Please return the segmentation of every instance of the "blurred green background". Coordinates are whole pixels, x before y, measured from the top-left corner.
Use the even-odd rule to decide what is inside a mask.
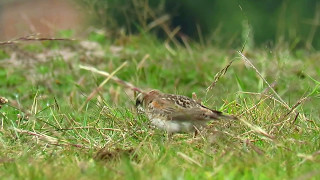
[[[60,30],[70,29],[74,31],[83,31],[93,25],[100,28],[105,28],[113,34],[133,34],[143,32],[151,32],[164,39],[169,37],[181,42],[183,37],[204,43],[208,43],[227,48],[241,47],[245,42],[248,47],[272,47],[285,44],[291,50],[299,49],[320,50],[320,2],[316,0],[214,0],[201,0],[197,1],[189,0],[64,0],[5,0],[0,2],[0,40],[6,40],[34,33],[53,36]]]
[[[306,48],[310,50],[320,48],[320,33],[319,29],[320,21],[320,3],[316,0],[266,0],[262,1],[252,0],[201,0],[197,1],[191,0],[123,0],[78,0],[98,16],[96,23],[101,24],[110,29],[117,31],[121,28],[128,33],[136,33],[143,30],[150,30],[158,35],[162,37],[166,35],[163,25],[165,24],[172,30],[177,27],[181,28],[178,34],[186,35],[197,41],[203,40],[208,43],[214,43],[224,47],[234,46],[233,47],[241,46],[246,40],[249,46],[273,46],[279,43],[286,43],[290,49],[302,48]],[[160,21],[160,24],[154,25]]]

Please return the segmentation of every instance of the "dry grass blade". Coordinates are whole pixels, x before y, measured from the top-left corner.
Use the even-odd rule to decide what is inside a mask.
[[[112,79],[113,76],[126,65],[127,65],[127,62],[124,62],[124,63],[120,65],[117,69],[110,74],[109,75],[97,88],[93,90],[87,98],[85,102],[81,105],[78,111],[81,111],[88,102],[94,97],[107,82],[111,79]],[[80,67],[81,69],[81,64]]]
[[[154,12],[149,6],[145,6],[146,10],[146,12],[150,15],[153,20],[154,18],[154,22],[158,22],[156,23],[152,23],[159,26],[160,26],[167,35],[170,40],[174,43],[176,47],[179,47],[179,43],[180,44],[177,39],[173,36],[171,35],[173,34],[169,26],[166,22],[167,22],[166,18],[168,17],[164,16],[163,17],[162,21],[160,17],[160,21],[158,20],[159,18],[157,18],[156,14]]]
[[[16,128],[13,129],[13,130],[19,133],[31,135],[36,137],[43,141],[50,143],[50,144],[59,146],[64,145],[71,146],[79,148],[88,148],[84,146],[79,144],[73,144],[66,142],[65,142],[62,140],[56,139],[58,138],[53,137],[43,134],[35,132],[25,130]]]
[[[255,70],[258,75],[268,86],[268,87],[273,93],[282,105],[283,105],[290,111],[284,117],[293,112],[294,113],[299,113],[295,111],[296,107],[302,103],[305,99],[303,98],[299,100],[297,104],[296,104],[291,108],[281,97],[274,89],[272,85],[271,86],[258,70],[247,57],[243,55],[239,50],[238,53],[242,58],[245,62],[245,63],[249,65]],[[307,119],[302,113],[301,116],[304,120],[308,120]]]
[[[187,50],[190,55],[193,55],[193,52],[191,47],[189,43],[188,42],[188,38],[184,35],[181,33],[180,32],[179,36],[183,43],[187,49]]]
[[[143,58],[139,63],[137,66],[137,70],[141,69],[143,66],[145,62],[150,56],[149,54],[146,54]]]
[[[84,129],[94,129],[99,130],[114,131],[122,131],[121,129],[109,128],[99,128],[92,126],[85,126],[83,127],[77,127],[67,128],[57,129],[60,131],[69,130]]]
[[[263,97],[267,97],[274,101],[278,103],[288,110],[290,110],[290,107],[287,106],[287,104],[285,104],[281,101],[274,97],[275,96],[259,93],[255,92],[251,92],[239,91],[238,93],[248,94],[253,95],[255,95]]]
[[[296,108],[306,100],[309,98],[305,97],[300,99],[299,100],[293,107],[292,105],[292,107],[289,111],[283,118],[284,118],[294,111]]]
[[[148,31],[154,28],[155,27],[165,23],[166,21],[170,20],[170,16],[167,14],[164,15],[156,19],[147,25],[147,31]]]
[[[251,143],[249,139],[247,139],[246,142],[246,144],[250,146],[256,153],[260,155],[264,155],[266,153],[264,151],[253,144]]]
[[[286,105],[286,107],[290,109],[289,105],[286,103],[274,89],[267,81],[258,70],[251,62],[248,58],[239,51],[238,52],[238,53],[242,58],[245,62],[247,64],[251,66],[256,72],[261,79],[267,84],[270,89],[282,103]]]
[[[212,89],[223,75],[225,75],[228,69],[232,64],[235,60],[231,60],[226,66],[215,75],[214,80],[210,86],[206,89],[207,92]]]
[[[291,124],[295,124],[296,121],[299,115],[299,111],[298,113],[296,113],[295,117],[291,123]]]
[[[122,80],[115,76],[110,76],[112,75],[107,72],[99,70],[93,67],[86,66],[80,65],[79,67],[82,69],[90,71],[94,73],[96,73],[102,75],[106,77],[110,77],[113,80],[120,85],[121,85],[134,91],[140,92],[144,92],[144,91],[130,83]]]
[[[33,35],[30,35],[22,37],[12,40],[0,42],[0,45],[6,45],[17,44],[21,42],[32,41],[73,41],[76,39],[60,38],[46,38],[48,37],[41,38],[37,37],[33,37]]]
[[[260,127],[259,127],[255,125],[253,125],[246,121],[241,118],[239,120],[249,127],[250,128],[255,132],[272,140],[273,142],[276,138],[268,133]]]
[[[295,105],[290,109],[289,110],[287,113],[280,118],[280,123],[275,124],[275,126],[280,125],[281,125],[281,126],[278,131],[280,132],[281,130],[284,126],[285,122],[290,121],[290,118],[286,119],[288,120],[283,120],[287,117],[293,112],[296,114],[294,118],[291,122],[291,124],[294,124],[294,121],[295,123],[300,113],[299,112],[295,112],[295,109],[306,100],[308,99],[308,97],[304,97],[304,98],[299,99]],[[303,117],[305,118],[304,115]]]
[[[269,98],[270,97],[264,97],[266,98],[262,99],[256,104],[249,108],[245,110],[241,113],[238,115],[236,116],[240,117],[246,113],[257,107],[263,102]]]
[[[298,164],[300,165],[306,162],[307,161],[315,161],[315,158],[320,155],[320,150],[317,151],[311,154],[304,154],[300,153],[296,155],[299,157],[304,159]]]
[[[181,152],[177,152],[177,156],[178,155],[187,161],[197,165],[200,167],[202,167],[202,165],[198,162],[192,158]]]
[[[261,93],[261,97],[267,94],[269,90],[269,87],[265,88]],[[272,82],[270,86],[273,88],[277,85],[277,81],[274,81],[273,84]]]
[[[16,132],[30,135],[38,137],[39,139],[47,142],[52,144],[56,144],[58,143],[58,139],[44,134],[33,132],[29,131],[16,128],[13,129],[16,131]]]

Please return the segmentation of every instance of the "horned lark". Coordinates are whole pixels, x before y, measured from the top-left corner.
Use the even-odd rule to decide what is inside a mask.
[[[157,90],[153,90],[146,93],[141,93],[137,96],[136,103],[136,107],[139,112],[144,112],[149,120],[150,120],[152,125],[158,128],[166,131],[170,134],[180,132],[187,132],[196,130],[205,126],[208,122],[212,120],[225,119],[231,119],[233,120],[238,119],[236,117],[227,115],[223,115],[220,111],[210,109],[195,100],[185,96],[180,95],[168,94],[163,93]]]

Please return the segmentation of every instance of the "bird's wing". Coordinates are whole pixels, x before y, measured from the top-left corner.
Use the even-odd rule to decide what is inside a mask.
[[[174,120],[187,121],[191,120],[202,121],[215,120],[220,119],[221,116],[222,118],[222,113],[218,111],[212,112],[214,111],[209,111],[209,110],[197,107],[193,108],[182,108],[175,111],[170,114],[169,115],[170,119]]]
[[[162,116],[166,116],[169,120],[186,121],[195,121],[193,120],[204,121],[218,119],[220,119],[227,116],[221,114],[223,112],[212,110],[200,105],[198,106],[188,107],[182,106],[176,103],[172,103],[172,101],[169,101],[163,98],[156,98],[151,102],[150,106],[151,104],[152,113],[162,115]]]

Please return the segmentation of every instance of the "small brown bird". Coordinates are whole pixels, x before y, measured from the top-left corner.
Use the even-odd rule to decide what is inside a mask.
[[[160,129],[166,130],[170,134],[178,132],[184,132],[193,131],[198,129],[206,125],[209,121],[213,120],[224,119],[237,120],[237,118],[231,115],[223,115],[222,112],[210,109],[201,104],[201,102],[197,99],[195,94],[193,94],[195,100],[185,96],[170,94],[166,94],[161,92],[157,90],[146,92],[130,83],[122,80],[115,76],[103,71],[97,70],[96,68],[84,66],[80,66],[80,68],[94,72],[102,75],[112,79],[117,83],[136,92],[141,93],[137,96],[136,103],[136,107],[139,112],[144,112],[153,125]]]
[[[180,95],[168,94],[163,93],[157,90],[153,90],[146,93],[141,93],[137,96],[136,103],[136,107],[139,112],[144,112],[150,121],[152,125],[160,129],[165,130],[170,134],[180,132],[186,132],[193,131],[205,126],[210,120],[227,119],[236,120],[236,117],[227,115],[223,115],[222,112],[210,109],[206,107],[197,101],[185,96]]]

